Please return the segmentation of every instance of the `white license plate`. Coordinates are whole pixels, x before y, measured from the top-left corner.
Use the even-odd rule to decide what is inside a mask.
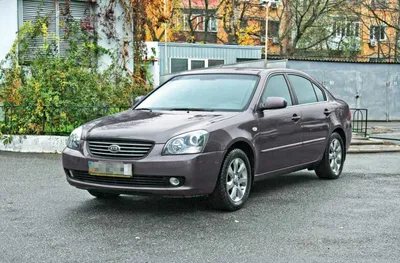
[[[119,163],[109,162],[90,161],[88,162],[89,170],[89,174],[94,175],[101,176],[122,177],[132,177],[133,173],[132,172],[132,164]]]

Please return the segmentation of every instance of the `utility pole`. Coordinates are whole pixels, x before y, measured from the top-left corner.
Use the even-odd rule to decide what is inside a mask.
[[[268,47],[268,28],[269,14],[269,10],[271,3],[271,1],[269,0],[260,0],[261,6],[262,4],[265,8],[265,59],[264,66],[267,67],[267,63]]]
[[[165,74],[168,74],[168,58],[167,51],[168,33],[168,21],[166,20],[164,24],[165,35],[165,44],[164,48],[165,60]],[[167,0],[164,0],[164,11],[165,19],[167,16]]]

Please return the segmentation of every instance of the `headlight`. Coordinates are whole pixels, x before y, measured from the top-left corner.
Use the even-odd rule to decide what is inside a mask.
[[[204,130],[199,130],[180,135],[172,138],[167,142],[163,150],[163,155],[170,155],[189,154],[193,154],[202,152],[206,144],[208,137],[208,132]]]
[[[67,147],[73,149],[78,149],[80,145],[80,143],[82,132],[82,126],[77,128],[70,134],[70,135],[67,142]]]

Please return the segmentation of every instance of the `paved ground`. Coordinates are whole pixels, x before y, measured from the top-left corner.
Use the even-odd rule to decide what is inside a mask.
[[[368,133],[373,135],[385,133],[384,134],[396,133],[400,133],[400,121],[395,121],[391,122],[368,122]],[[357,127],[356,125],[353,127]],[[362,127],[360,126],[359,126],[360,128]]]
[[[203,198],[191,199],[163,199],[151,197],[123,197],[116,201],[98,201],[84,192],[67,185],[62,172],[58,155],[13,154],[0,152],[0,262],[184,262],[388,262],[400,262],[400,154],[386,154],[350,155],[341,179],[333,181],[318,180],[312,172],[303,172],[270,179],[257,185],[246,207],[234,213],[217,212],[209,208]]]
[[[377,138],[388,141],[395,144],[400,144],[400,132],[393,132],[389,133],[379,134],[375,134],[369,135],[372,137]]]
[[[381,121],[375,122],[377,121],[368,121],[368,127],[382,127],[389,128],[393,129],[398,130],[400,129],[400,121],[393,121],[389,122]]]

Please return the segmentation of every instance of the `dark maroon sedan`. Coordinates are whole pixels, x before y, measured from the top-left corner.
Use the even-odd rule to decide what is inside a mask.
[[[303,169],[314,170],[319,178],[334,179],[340,177],[351,138],[351,117],[349,106],[343,101],[336,99],[312,77],[299,71],[283,69],[262,69],[227,68],[192,71],[177,75],[145,97],[137,98],[135,107],[127,111],[98,119],[83,125],[72,132],[62,156],[63,164],[68,182],[75,187],[88,190],[90,194],[99,198],[113,198],[123,194],[154,194],[167,196],[185,196],[206,195],[215,207],[227,210],[235,210],[241,208],[247,199],[254,183],[271,175],[287,173]]]

